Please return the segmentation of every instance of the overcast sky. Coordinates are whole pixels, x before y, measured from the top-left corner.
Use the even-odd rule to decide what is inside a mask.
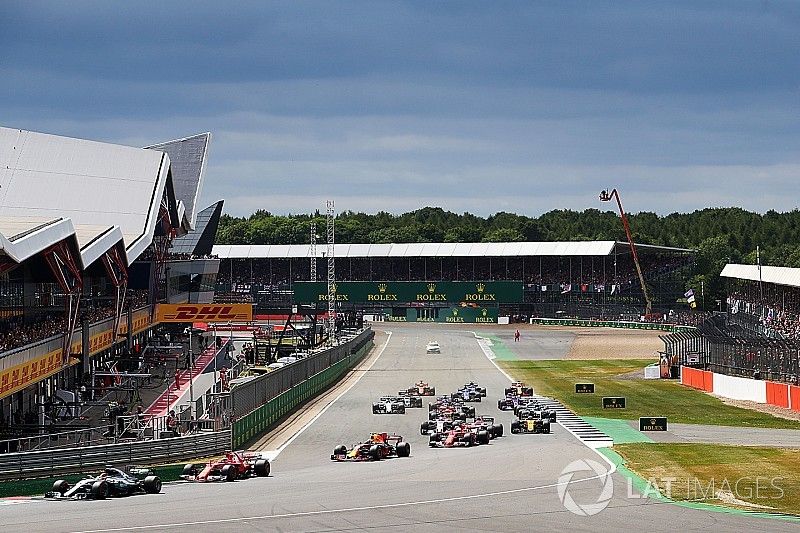
[[[738,206],[757,211],[794,209],[800,204],[800,2],[752,1],[690,2],[498,2],[230,2],[110,2],[0,1],[0,125],[139,146],[206,131],[214,134],[200,206],[224,198],[226,212],[241,216],[262,208],[275,213],[323,211],[326,199],[335,199],[337,210],[405,212],[429,205],[486,215],[500,210],[532,215],[559,208],[601,208],[596,195],[605,187],[619,188],[628,211],[684,212],[708,206]]]

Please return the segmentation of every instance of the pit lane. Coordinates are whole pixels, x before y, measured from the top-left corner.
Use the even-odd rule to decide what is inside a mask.
[[[638,522],[655,531],[704,528],[727,529],[755,528],[795,530],[794,524],[680,508],[643,499],[628,499],[625,479],[613,474],[614,492],[607,509],[595,516],[580,517],[564,509],[556,489],[562,469],[572,461],[601,458],[558,425],[550,435],[509,435],[509,425],[514,415],[497,411],[495,402],[508,381],[484,355],[472,331],[432,325],[392,325],[389,343],[369,370],[284,448],[273,464],[272,477],[230,483],[165,485],[162,494],[96,502],[40,502],[6,507],[0,512],[8,531],[329,531],[405,529],[411,531],[440,531],[442,527],[466,530],[527,531],[534,529],[623,530]],[[428,449],[426,436],[419,435],[419,424],[425,419],[426,409],[409,409],[405,415],[372,415],[370,407],[373,399],[409,386],[419,379],[432,383],[442,395],[473,379],[488,388],[487,402],[476,405],[478,413],[492,414],[505,424],[506,436],[487,445],[469,449]],[[334,463],[328,458],[335,444],[352,444],[374,431],[394,431],[404,436],[412,445],[412,457],[371,463]],[[601,491],[601,479],[569,484],[569,494],[578,502],[595,502]],[[441,355],[425,355],[424,345],[434,339],[442,345]]]

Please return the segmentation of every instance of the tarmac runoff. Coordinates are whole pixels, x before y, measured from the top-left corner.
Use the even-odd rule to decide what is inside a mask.
[[[796,532],[797,524],[691,508],[683,509],[656,500],[629,497],[626,478],[558,425],[550,435],[509,435],[475,448],[453,450],[428,448],[427,438],[418,432],[426,410],[409,410],[406,415],[371,415],[371,402],[379,395],[395,392],[421,379],[432,383],[441,394],[452,390],[472,379],[489,389],[487,402],[475,405],[479,411],[494,415],[508,427],[513,415],[496,410],[495,401],[509,380],[487,359],[471,332],[420,327],[392,327],[392,338],[369,370],[322,413],[277,456],[271,477],[216,484],[172,484],[164,487],[162,494],[96,502],[61,502],[37,501],[35,505],[10,505],[3,508],[3,523],[8,531],[117,531],[335,531],[370,530],[440,531],[444,528],[502,531],[563,530],[621,531],[642,523],[651,531],[706,528],[718,530],[764,529]],[[328,458],[335,445],[353,443],[378,430],[401,433],[412,445],[412,457],[367,463],[335,463]],[[611,479],[613,486],[603,510],[592,516],[579,516],[565,509],[563,494],[578,503],[596,503]],[[565,479],[565,467],[587,461],[604,464],[603,472],[572,471]],[[424,345],[434,338],[444,347],[441,355],[425,355]]]

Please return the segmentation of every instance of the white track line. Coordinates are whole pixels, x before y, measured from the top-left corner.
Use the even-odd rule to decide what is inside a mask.
[[[577,480],[573,479],[562,483],[555,483],[537,486],[478,494],[426,500],[369,506],[289,513],[220,519],[186,522],[123,527],[115,528],[77,531],[72,533],[107,533],[125,531],[160,529],[231,523],[282,518],[289,518],[375,510],[409,507],[483,498],[528,492],[545,489],[549,489],[565,485],[588,482],[597,479],[606,478],[617,469],[611,462],[612,470],[604,473]]]
[[[336,402],[354,387],[366,373],[370,370],[377,360],[381,357],[391,338],[392,332],[388,331],[386,340],[378,353],[373,359],[369,366],[360,371],[360,373],[351,384],[302,427],[297,432],[275,451],[261,451],[270,461],[274,461],[286,447],[287,447],[317,420]]]
[[[487,343],[491,340],[484,337],[479,336],[474,330],[473,334],[478,342],[479,346],[489,361],[494,365],[496,369],[504,375],[510,382],[514,382],[515,380],[501,368],[497,365],[495,361],[496,357],[491,349]]]

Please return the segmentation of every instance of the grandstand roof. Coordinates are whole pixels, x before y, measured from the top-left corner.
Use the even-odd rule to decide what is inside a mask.
[[[800,268],[796,268],[769,266],[747,265],[741,264],[727,264],[722,271],[721,276],[729,278],[763,282],[793,287],[800,287]]]
[[[516,242],[494,243],[412,243],[390,244],[335,244],[335,255],[342,258],[385,257],[487,257],[518,256],[606,256],[611,254],[617,246],[623,246],[627,249],[628,244],[615,241],[578,241],[574,242]],[[262,258],[311,258],[310,244],[301,245],[215,245],[212,252],[221,259]],[[651,249],[670,251],[691,252],[692,250],[641,245],[636,245]],[[322,257],[326,251],[326,245],[317,245],[317,257]]]
[[[72,236],[80,252],[80,261],[85,268],[122,240],[129,263],[141,254],[152,241],[162,198],[167,190],[171,218],[179,217],[182,209],[172,190],[169,156],[163,152],[0,127],[0,252],[19,264],[55,243]],[[180,218],[171,221],[176,227],[180,226]]]
[[[196,217],[196,201],[200,194],[211,134],[207,132],[192,136],[156,144],[144,148],[165,152],[170,157],[172,178],[176,199],[183,204],[185,211],[182,217],[182,224],[185,230],[194,228]]]

